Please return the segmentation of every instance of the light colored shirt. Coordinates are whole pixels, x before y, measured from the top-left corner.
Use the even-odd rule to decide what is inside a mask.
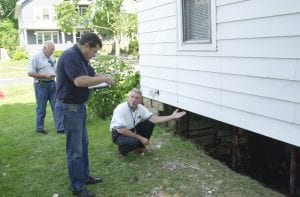
[[[127,102],[119,104],[116,108],[115,108],[110,126],[110,130],[115,129],[117,130],[121,128],[125,128],[132,129],[139,123],[144,120],[146,120],[150,118],[153,115],[147,108],[140,104],[138,105],[136,110],[133,112],[129,106],[129,104]]]
[[[29,63],[28,68],[28,72],[38,73],[43,74],[51,74],[55,75],[55,71],[56,67],[55,61],[53,57],[53,56],[48,57],[42,52],[44,51],[39,51],[37,54],[32,57]],[[37,83],[39,79],[34,77],[34,82]],[[42,79],[40,79],[40,80],[44,80]]]

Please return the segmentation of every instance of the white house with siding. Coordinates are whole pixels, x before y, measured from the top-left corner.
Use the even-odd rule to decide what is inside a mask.
[[[63,50],[69,47],[74,43],[76,43],[81,36],[85,32],[83,28],[79,28],[78,31],[71,34],[67,34],[61,31],[55,19],[55,6],[63,2],[63,0],[20,0],[16,2],[15,14],[15,18],[18,19],[20,43],[21,48],[22,47],[31,55],[41,48],[43,44],[46,40],[52,40],[55,44],[57,50]],[[79,14],[83,14],[86,12],[87,8],[92,2],[92,0],[79,0],[77,6]]]
[[[141,88],[145,97],[248,130],[300,147],[300,0],[294,0],[143,0],[139,0],[137,5],[138,17],[138,32],[140,52],[140,58]]]
[[[65,1],[70,3],[70,0],[20,0],[16,2],[15,13],[15,17],[18,21],[18,25],[20,41],[20,46],[26,50],[31,56],[40,49],[46,40],[52,40],[55,44],[57,50],[63,50],[69,47],[80,39],[81,36],[89,30],[84,29],[84,27],[79,25],[76,32],[70,33],[62,32],[55,18],[55,6],[56,6]],[[77,8],[79,15],[84,15],[86,12],[89,6],[94,6],[95,0],[79,0],[77,3]],[[131,0],[124,0],[123,9],[128,13],[134,12],[135,8],[135,1]],[[102,48],[106,49],[107,48],[111,50],[113,42],[110,36],[102,36],[104,47]],[[121,44],[123,47],[128,45],[128,39],[125,35],[121,37]]]

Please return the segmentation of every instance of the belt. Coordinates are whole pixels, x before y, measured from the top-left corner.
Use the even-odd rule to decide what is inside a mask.
[[[50,83],[55,81],[53,80],[47,81],[45,80],[38,80],[38,83]]]

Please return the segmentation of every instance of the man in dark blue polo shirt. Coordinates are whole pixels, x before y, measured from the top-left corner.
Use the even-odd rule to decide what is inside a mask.
[[[64,52],[59,59],[57,66],[57,95],[56,108],[63,112],[64,123],[64,127],[66,134],[66,152],[69,175],[74,195],[86,197],[87,196],[95,196],[95,194],[87,190],[85,186],[87,184],[94,184],[101,181],[101,178],[95,178],[91,176],[89,170],[88,147],[88,138],[86,124],[86,109],[85,104],[88,100],[89,96],[89,91],[88,87],[102,83],[106,83],[110,86],[113,86],[115,82],[111,75],[95,73],[94,69],[90,65],[89,60],[94,57],[102,46],[102,42],[96,34],[92,33],[88,33],[83,35],[77,44],[66,50]]]

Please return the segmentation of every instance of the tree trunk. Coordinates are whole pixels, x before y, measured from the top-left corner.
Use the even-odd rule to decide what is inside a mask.
[[[119,57],[120,55],[120,40],[118,36],[114,36],[114,42],[115,52],[115,56]]]

